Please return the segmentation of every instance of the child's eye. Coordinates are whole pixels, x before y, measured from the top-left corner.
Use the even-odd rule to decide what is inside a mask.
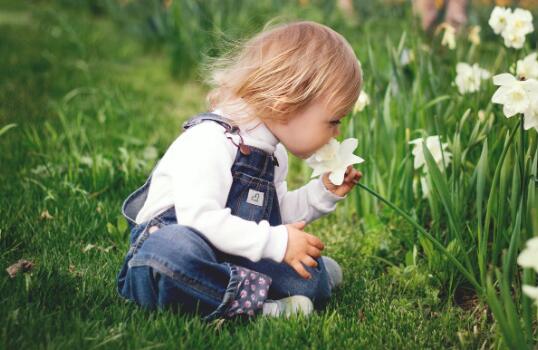
[[[333,125],[337,125],[341,124],[341,121],[339,120],[336,120],[329,122]]]

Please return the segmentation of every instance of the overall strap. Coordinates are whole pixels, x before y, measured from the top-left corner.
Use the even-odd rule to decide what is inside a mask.
[[[239,133],[239,128],[236,126],[232,126],[232,123],[227,119],[219,115],[209,112],[204,112],[206,113],[201,113],[193,117],[186,121],[183,125],[183,129],[186,130],[191,127],[201,123],[208,120],[217,122],[225,128],[227,132],[234,134]]]
[[[128,222],[131,228],[136,225],[136,218],[139,212],[142,208],[147,198],[152,177],[153,173],[157,166],[155,166],[150,175],[147,179],[145,183],[134,192],[129,195],[124,201],[122,205],[122,214]]]
[[[183,129],[186,130],[191,127],[201,123],[205,121],[212,121],[216,122],[225,128],[225,133],[228,139],[239,149],[241,153],[245,155],[250,155],[251,151],[250,147],[243,143],[243,139],[239,132],[240,130],[238,126],[233,126],[230,120],[219,115],[214,113],[209,112],[205,112],[197,115],[193,117],[186,121],[183,125]],[[236,143],[231,135],[237,135],[239,138],[239,143]]]

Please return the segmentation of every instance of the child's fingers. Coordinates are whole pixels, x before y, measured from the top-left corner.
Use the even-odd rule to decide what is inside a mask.
[[[344,182],[348,182],[346,183],[352,182],[356,175],[357,171],[356,169],[352,168],[345,177]]]
[[[309,246],[307,253],[308,255],[312,257],[317,258],[321,256],[321,251],[317,248],[314,246]]]
[[[306,222],[304,221],[298,221],[300,222],[291,223],[292,226],[300,230],[303,230],[306,226]]]
[[[301,260],[306,265],[314,268],[318,266],[318,265],[317,261],[312,258],[313,257],[307,256]]]
[[[353,183],[357,184],[360,180],[362,177],[362,173],[359,171],[357,171],[357,172],[352,180]]]
[[[307,242],[321,250],[325,249],[324,248],[324,245],[321,240],[317,237],[310,234],[307,234]]]
[[[302,264],[298,261],[295,261],[292,266],[297,273],[302,277],[306,279],[309,279],[311,276],[306,270]]]

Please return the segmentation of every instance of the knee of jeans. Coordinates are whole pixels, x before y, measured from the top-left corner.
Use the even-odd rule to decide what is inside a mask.
[[[201,235],[190,228],[182,225],[174,224],[164,226],[151,233],[137,253],[134,259],[138,260],[147,258],[162,262],[164,265],[181,267],[183,269],[192,267],[201,260],[208,261],[216,261],[215,253],[211,247]]]
[[[118,291],[121,296],[129,300],[133,301],[141,307],[152,310],[157,307],[157,297],[156,284],[154,279],[155,275],[152,268],[148,266],[137,266],[129,269],[126,274],[124,279],[121,284],[118,284]]]
[[[306,270],[311,274],[311,279],[305,279],[299,276],[293,283],[292,289],[290,294],[300,294],[308,297],[313,301],[315,305],[320,306],[324,305],[331,295],[331,291],[329,285],[328,274],[322,262],[319,261],[322,259],[316,259],[318,262],[318,266],[314,268],[312,267],[306,266]]]
[[[311,282],[312,281],[314,285],[313,287],[314,299],[320,302],[328,300],[330,298],[331,292],[329,284],[329,278],[328,273],[320,259],[316,259],[319,265],[315,268],[310,268],[309,271],[312,276]]]

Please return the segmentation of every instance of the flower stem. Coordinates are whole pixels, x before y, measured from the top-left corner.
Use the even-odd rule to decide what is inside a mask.
[[[521,195],[523,199],[522,207],[521,230],[522,236],[526,238],[525,228],[526,228],[527,201],[527,181],[526,176],[525,145],[525,137],[524,120],[524,116],[522,113],[520,124],[520,137],[521,149],[520,153],[521,187]]]

